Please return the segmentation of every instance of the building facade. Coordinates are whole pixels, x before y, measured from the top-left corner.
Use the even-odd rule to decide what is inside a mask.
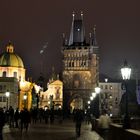
[[[90,41],[86,41],[84,24],[83,19],[83,14],[81,11],[80,19],[75,19],[75,15],[73,12],[72,17],[72,22],[70,36],[68,42],[65,36],[64,34],[63,37],[63,44],[62,48],[63,64],[63,68],[62,75],[64,87],[64,91],[63,95],[64,99],[64,110],[68,110],[71,111],[75,108],[85,109],[88,99],[90,95],[93,91],[95,86],[97,85],[99,77],[99,63],[98,48],[96,38],[96,26],[94,26],[94,28],[93,33],[90,33],[89,40]]]
[[[120,103],[122,96],[124,92],[122,89],[122,83],[116,82],[111,82],[105,81],[107,82],[100,82],[99,85],[101,89],[100,98],[100,112],[103,112],[101,111],[106,110],[108,114],[109,114],[114,117],[119,116],[120,114]]]
[[[20,110],[24,108],[25,106],[28,110],[29,109],[32,107],[32,89],[34,85],[34,83],[30,82],[25,80],[25,74],[26,70],[25,70],[23,62],[20,56],[15,53],[14,50],[14,45],[13,47],[12,43],[8,43],[6,47],[6,51],[0,54],[0,102],[0,107],[6,107],[7,102],[6,97],[6,92],[9,92],[10,94],[8,98],[8,109],[10,105],[11,106],[15,108],[18,107],[19,107]],[[25,101],[24,97],[25,95],[27,96],[26,101]]]
[[[39,107],[42,108],[48,107],[46,108],[51,109],[57,110],[59,108],[63,108],[63,85],[62,80],[61,82],[58,78],[57,80],[50,80],[48,84],[48,89],[45,91],[43,92],[42,90],[40,93]]]

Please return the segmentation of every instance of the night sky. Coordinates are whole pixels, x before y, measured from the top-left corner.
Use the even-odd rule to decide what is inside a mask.
[[[135,78],[136,67],[140,78],[140,63],[139,65],[140,57],[140,0],[115,0],[117,1],[109,0],[50,0],[52,1],[46,0],[1,0],[0,5],[0,52],[5,51],[5,46],[9,41],[13,42],[15,48],[15,52],[23,59],[26,70],[27,77],[33,77],[33,79],[37,79],[39,77],[41,70],[41,64],[43,61],[43,73],[46,78],[51,72],[53,65],[57,74],[61,69],[61,57],[62,37],[62,33],[66,33],[66,36],[69,37],[70,30],[71,26],[72,16],[72,12],[75,11],[76,17],[80,17],[80,11],[83,11],[84,15],[84,21],[86,32],[87,38],[88,40],[88,35],[92,30],[94,25],[96,24],[97,30],[97,38],[98,44],[100,48],[100,72],[107,74],[112,77],[116,78],[120,77],[120,68],[125,58],[133,69],[133,78]],[[48,42],[47,49],[46,47],[41,55],[40,52],[44,46]]]

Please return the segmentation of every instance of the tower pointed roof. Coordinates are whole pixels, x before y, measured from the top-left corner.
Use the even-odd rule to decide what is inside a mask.
[[[68,46],[69,44],[69,46],[74,45],[84,45],[85,43],[85,32],[83,20],[83,12],[81,12],[81,19],[75,19],[75,14],[73,11],[72,18],[73,16],[72,22],[70,35],[69,42]]]
[[[93,45],[96,46],[97,46],[97,45],[96,32],[96,25],[94,25],[93,30]]]

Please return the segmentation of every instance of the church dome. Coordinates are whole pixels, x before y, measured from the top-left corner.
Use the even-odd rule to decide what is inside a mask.
[[[1,55],[0,53],[0,66],[5,67],[13,67],[24,68],[23,62],[21,58],[15,53],[14,52],[14,48],[12,44],[10,42],[7,46],[7,48],[6,52],[2,53]]]

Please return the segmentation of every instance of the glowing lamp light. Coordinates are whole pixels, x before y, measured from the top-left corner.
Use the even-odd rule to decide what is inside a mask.
[[[99,94],[101,90],[100,87],[96,87],[95,90],[96,93]]]
[[[88,104],[90,104],[90,101],[88,101]]]
[[[90,100],[93,100],[94,97],[92,96],[91,95]]]
[[[126,60],[125,59],[123,68],[121,68],[121,73],[123,80],[129,80],[130,78],[131,73],[131,69],[128,65]]]
[[[8,90],[5,94],[7,98],[10,96],[10,92]]]
[[[93,99],[94,98],[96,97],[96,93],[94,91],[92,94]]]
[[[24,93],[23,99],[26,100],[27,99],[27,95],[25,94]]]

